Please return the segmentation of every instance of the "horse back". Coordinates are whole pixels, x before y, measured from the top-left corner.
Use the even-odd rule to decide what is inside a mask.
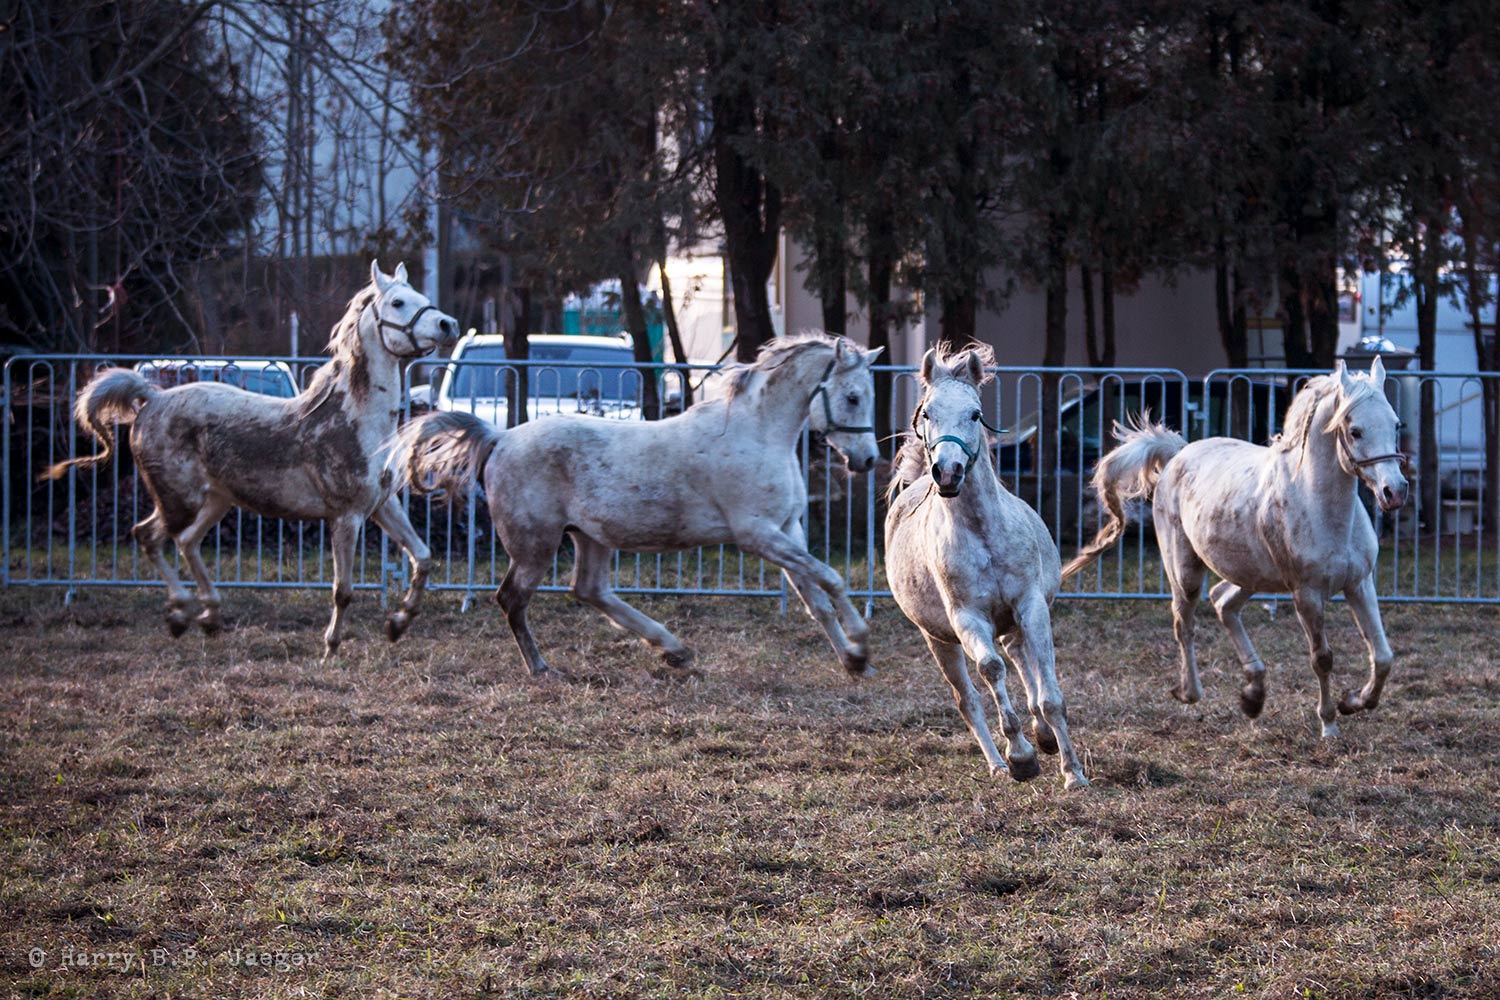
[[[370,441],[344,407],[341,393],[332,393],[320,401],[272,398],[218,383],[191,383],[163,392],[143,408],[132,429],[131,442],[136,461],[171,526],[173,507],[197,506],[209,490],[220,492],[238,505],[264,516],[288,519],[319,519],[352,510],[372,509],[378,501],[379,473],[372,468]]]

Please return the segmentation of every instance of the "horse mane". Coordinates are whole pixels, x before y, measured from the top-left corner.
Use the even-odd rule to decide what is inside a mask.
[[[1337,399],[1339,404],[1324,430],[1332,429],[1349,410],[1378,392],[1369,375],[1362,373],[1351,373],[1352,389],[1341,397],[1341,385],[1337,375],[1320,375],[1309,379],[1293,399],[1287,411],[1283,431],[1272,439],[1269,447],[1282,452],[1290,452],[1302,449],[1308,442],[1318,408],[1326,399]]]
[[[892,477],[887,490],[887,500],[891,499],[903,488],[918,480],[928,472],[925,449],[914,429],[902,433],[902,443],[893,461]],[[980,383],[981,387],[995,377],[989,370],[997,364],[994,351],[990,345],[978,342],[972,342],[962,348],[952,349],[942,344],[933,347],[935,369],[941,373],[938,381],[955,378],[948,371],[963,353],[972,352],[978,356],[984,371]],[[933,383],[923,379],[921,396],[913,415],[913,420],[929,395]]]
[[[814,349],[821,347],[835,348],[839,339],[819,331],[806,331],[799,334],[775,338],[765,343],[759,348],[756,360],[752,363],[732,365],[724,369],[727,385],[725,395],[726,403],[731,403],[739,396],[748,391],[756,375],[766,374],[772,379],[789,362]]]
[[[378,290],[372,283],[355,294],[350,300],[342,317],[336,322],[324,351],[334,357],[332,362],[320,366],[299,398],[299,410],[304,417],[319,405],[327,396],[346,365],[352,365],[361,355],[363,350],[358,331],[359,318],[363,311],[378,295]]]

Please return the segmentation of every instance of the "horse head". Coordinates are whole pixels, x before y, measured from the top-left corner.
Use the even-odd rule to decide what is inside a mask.
[[[872,468],[880,455],[874,429],[874,388],[871,366],[883,348],[866,350],[840,336],[834,340],[834,355],[809,400],[809,423],[842,457],[852,472],[865,472]]]
[[[986,366],[993,363],[992,353],[982,345],[975,345],[954,356],[930,348],[922,360],[921,372],[924,394],[913,416],[913,430],[921,441],[940,497],[952,498],[959,494],[965,478],[986,446],[979,388],[988,380]]]
[[[377,261],[371,260],[371,279],[376,295],[369,305],[375,335],[381,348],[387,353],[402,358],[413,358],[427,354],[439,347],[452,345],[458,337],[458,324],[454,318],[436,308],[429,299],[409,285],[405,263],[399,263],[391,275],[382,274]]]
[[[1401,422],[1383,391],[1386,375],[1381,358],[1377,355],[1367,375],[1354,375],[1348,372],[1342,359],[1337,362],[1334,377],[1338,385],[1339,403],[1326,431],[1337,435],[1339,459],[1347,472],[1358,477],[1371,491],[1382,509],[1390,513],[1404,506],[1408,493],[1408,482],[1402,471],[1406,458],[1400,447]]]

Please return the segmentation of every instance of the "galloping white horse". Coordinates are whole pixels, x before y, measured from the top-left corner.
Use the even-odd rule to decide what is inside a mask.
[[[800,520],[807,494],[795,451],[804,423],[823,433],[854,471],[867,471],[879,456],[874,432],[871,364],[878,351],[865,351],[845,339],[812,334],[768,342],[754,365],[732,369],[725,399],[703,402],[674,417],[654,422],[609,421],[589,416],[550,416],[506,431],[462,412],[433,413],[408,423],[400,433],[391,464],[416,491],[465,494],[481,476],[491,516],[511,563],[496,594],[528,669],[537,677],[550,671],[528,627],[527,608],[566,533],[575,547],[572,593],[659,652],[670,677],[689,673],[694,655],[675,635],[613,594],[609,579],[613,549],[650,553],[728,542],[781,568],[853,677],[868,674],[867,624],[850,602],[839,574],[809,555]]]
[[[984,436],[979,391],[993,358],[988,347],[976,346],[953,357],[929,349],[921,365],[923,395],[913,415],[913,431],[898,456],[890,506],[885,525],[887,577],[898,604],[920,629],[951,687],[961,713],[995,775],[1007,772],[1021,782],[1040,774],[1035,748],[1026,740],[1006,689],[1005,664],[994,647],[997,636],[1024,683],[1036,743],[1049,754],[1061,751],[1059,765],[1067,789],[1089,784],[1069,738],[1064,698],[1057,682],[1049,608],[1060,583],[1060,557],[1043,521],[1033,509],[1006,490],[996,475]],[[1006,744],[1004,759],[997,751],[965,662],[966,653],[985,680],[997,705]]]
[[[1100,462],[1092,481],[1110,518],[1098,535],[1064,570],[1064,579],[1083,568],[1124,533],[1126,499],[1151,496],[1156,535],[1172,590],[1174,625],[1181,652],[1181,677],[1172,695],[1189,704],[1202,697],[1193,641],[1195,610],[1206,568],[1221,577],[1209,596],[1236,649],[1245,674],[1240,707],[1252,719],[1263,709],[1265,668],[1242,625],[1241,610],[1257,591],[1290,591],[1308,642],[1311,665],[1321,687],[1317,711],[1323,737],[1338,736],[1337,715],[1375,708],[1394,659],[1381,623],[1374,585],[1378,540],[1356,493],[1362,480],[1386,512],[1401,508],[1408,492],[1398,440],[1399,422],[1383,391],[1385,371],[1377,356],[1368,375],[1347,373],[1341,360],[1333,374],[1310,379],[1287,410],[1285,430],[1268,448],[1228,438],[1212,438],[1188,444],[1176,433],[1145,418],[1130,427],[1114,427],[1120,445]],[[1347,599],[1370,655],[1370,675],[1361,692],[1348,691],[1336,705],[1329,688],[1332,656],[1324,635],[1324,603],[1329,594],[1342,591]]]
[[[195,620],[207,634],[220,629],[220,598],[199,553],[203,536],[235,505],[265,516],[286,519],[324,519],[332,522],[334,611],[325,635],[325,660],[338,648],[343,614],[352,596],[353,547],[364,520],[373,520],[409,554],[413,576],[400,608],[387,620],[386,633],[393,642],[402,635],[417,612],[430,566],[430,552],[406,516],[376,452],[395,430],[401,402],[400,363],[457,338],[457,324],[408,284],[404,264],[388,277],[372,261],[371,284],[353,298],[327,345],[335,357],[318,371],[305,391],[293,399],[272,398],[218,382],[196,382],[161,391],[132,369],[105,369],[85,386],[74,407],[77,422],[102,442],[103,452],[55,465],[44,475],[56,479],[73,466],[90,466],[109,459],[113,448],[112,424],[133,424],[129,439],[136,464],[156,507],[151,516],[133,528],[133,533],[162,576],[170,593],[165,617],[173,637],[187,630],[190,595],[162,553],[167,539],[175,540],[197,584],[201,610]]]

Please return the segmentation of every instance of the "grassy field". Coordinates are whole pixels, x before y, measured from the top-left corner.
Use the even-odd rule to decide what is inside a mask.
[[[1379,712],[1346,720],[1338,743],[1316,738],[1312,682],[1291,608],[1254,605],[1245,616],[1271,669],[1267,712],[1255,723],[1237,715],[1237,670],[1216,621],[1201,620],[1206,702],[1185,708],[1167,698],[1176,655],[1165,604],[1066,602],[1055,611],[1061,676],[1092,789],[1065,794],[1048,757],[1042,777],[1026,786],[989,777],[916,633],[889,601],[876,607],[873,682],[849,683],[805,616],[778,617],[774,600],[643,601],[699,650],[704,679],[678,684],[649,679],[647,651],[562,597],[543,598],[532,615],[545,651],[580,677],[574,684],[528,682],[498,612],[487,605],[461,616],[454,595],[438,597],[399,647],[384,643],[373,596],[359,595],[340,661],[318,665],[326,596],[231,592],[226,635],[166,640],[159,591],[88,592],[66,609],[55,592],[0,591],[0,983],[16,996],[380,997],[595,996],[1475,997],[1500,995],[1500,659],[1497,610],[1407,606],[1386,610],[1399,663]],[[1353,624],[1339,607],[1331,634],[1343,687],[1365,670]]]

